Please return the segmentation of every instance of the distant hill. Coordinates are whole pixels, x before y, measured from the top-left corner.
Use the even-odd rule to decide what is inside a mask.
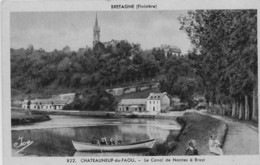
[[[11,79],[12,99],[16,98],[16,99],[20,100],[26,97],[41,98],[46,98],[56,94],[70,92],[81,92],[87,89],[91,89],[97,87],[101,87],[105,89],[145,83],[152,81],[158,75],[160,68],[154,57],[150,54],[151,50],[143,51],[140,49],[140,45],[127,42],[129,41],[118,41],[116,45],[111,46],[106,46],[101,43],[96,44],[94,48],[92,49],[87,48],[76,51],[63,51],[66,50],[70,50],[68,46],[63,50],[55,50],[51,52],[47,52],[42,49],[35,50],[31,44],[28,48],[14,49],[10,49],[11,57]]]

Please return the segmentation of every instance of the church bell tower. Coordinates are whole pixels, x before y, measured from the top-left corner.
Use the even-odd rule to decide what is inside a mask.
[[[97,12],[96,15],[95,25],[93,29],[94,34],[93,37],[94,38],[93,41],[93,48],[95,45],[96,44],[99,42],[100,42],[100,26],[99,28],[98,23]]]

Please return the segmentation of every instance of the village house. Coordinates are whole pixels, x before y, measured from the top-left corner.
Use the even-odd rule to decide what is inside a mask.
[[[67,93],[69,94],[64,94],[52,96],[52,98],[46,99],[38,99],[30,100],[31,104],[30,105],[30,109],[43,110],[62,110],[64,106],[65,105],[71,103],[74,99],[76,95],[76,93]],[[27,104],[29,100],[24,100],[22,106],[23,109],[28,109]]]
[[[165,56],[167,59],[169,55],[171,56],[175,56],[180,57],[181,53],[182,53],[180,48],[176,47],[178,46],[164,44],[159,47],[155,47],[156,50],[163,50],[165,54]]]
[[[150,93],[150,94],[147,99],[146,110],[146,111],[151,112],[158,112],[165,111],[169,106],[170,108],[170,99],[166,92],[162,93]]]
[[[118,111],[127,112],[135,112],[133,111],[140,112],[144,112],[146,108],[146,99],[122,99],[118,105],[118,109],[117,109]]]
[[[166,92],[162,93],[150,93],[150,95],[145,99],[123,99],[119,102],[118,106],[117,111],[126,112],[160,112],[165,111],[169,106],[170,108],[170,99]]]

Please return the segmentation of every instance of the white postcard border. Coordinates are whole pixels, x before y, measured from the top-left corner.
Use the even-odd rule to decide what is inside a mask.
[[[2,29],[1,33],[2,49],[2,62],[1,64],[2,70],[1,74],[2,78],[2,117],[3,121],[2,134],[3,144],[2,148],[4,165],[10,164],[15,165],[34,165],[38,164],[59,165],[76,164],[74,163],[68,163],[67,160],[73,157],[12,157],[11,152],[11,115],[10,108],[11,110],[10,73],[10,12],[21,11],[19,12],[32,11],[114,11],[112,12],[121,11],[140,11],[135,9],[118,9],[116,10],[110,8],[112,4],[157,4],[157,10],[176,10],[199,9],[260,9],[260,1],[256,0],[220,0],[216,1],[208,0],[163,0],[137,1],[130,0],[126,1],[110,0],[105,1],[101,0],[96,1],[92,0],[86,1],[60,1],[42,1],[38,2],[32,1],[12,2],[2,2]],[[203,164],[260,164],[260,155],[252,155],[250,156],[199,156],[196,158],[205,158],[205,162],[191,162],[187,163],[169,162],[171,163],[164,162],[164,164],[194,164],[192,163]],[[180,156],[155,156],[157,157],[149,156],[149,157],[138,156],[129,158],[141,159],[162,158],[194,159],[194,157]],[[145,162],[141,161],[134,164],[163,164],[159,162]],[[102,163],[82,163],[79,161],[83,158],[76,157],[77,164],[104,164]],[[133,164],[131,163],[106,163],[109,164]],[[258,10],[258,29],[259,31],[259,23],[260,19]],[[260,70],[258,66],[258,75]],[[144,9],[147,10],[155,10],[153,9]],[[260,35],[258,31],[258,39]],[[259,41],[258,46],[259,48]]]

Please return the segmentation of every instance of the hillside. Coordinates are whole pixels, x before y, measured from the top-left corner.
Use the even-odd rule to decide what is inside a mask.
[[[123,41],[119,41],[115,46],[111,45],[105,46],[101,43],[96,44],[93,49],[86,48],[75,51],[55,50],[51,52],[47,52],[42,49],[35,50],[32,45],[25,49],[11,49],[11,79],[12,99],[16,99],[20,100],[25,97],[36,97],[40,98],[49,97],[54,94],[72,92],[81,92],[87,89],[92,89],[97,87],[107,89],[151,82],[159,74],[160,68],[153,54],[142,55],[142,51],[140,45]]]
[[[26,49],[11,49],[11,93],[12,103],[26,99],[45,98],[49,98],[53,95],[65,93],[82,93],[84,98],[66,108],[71,109],[76,107],[85,110],[90,108],[95,109],[100,109],[100,101],[107,105],[107,98],[111,101],[109,105],[113,106],[117,103],[115,101],[124,98],[145,98],[152,92],[166,92],[170,94],[177,95],[184,101],[191,99],[193,93],[196,89],[196,81],[194,77],[194,72],[190,65],[190,62],[187,56],[178,57],[174,55],[166,57],[164,50],[159,50],[155,49],[149,50],[142,50],[140,45],[124,41],[118,41],[116,45],[105,45],[101,43],[96,44],[93,49],[88,48],[80,49],[77,51],[68,51],[68,46],[61,50],[55,50],[51,52],[47,52],[42,49],[36,50],[31,46]],[[148,85],[152,83],[160,83],[160,89],[147,90],[143,92],[132,93],[130,87]],[[125,93],[131,93],[126,95],[120,96],[113,99],[108,95],[103,92],[109,88],[107,92],[113,95],[119,95],[109,92],[111,88],[128,88]]]
[[[126,99],[141,98],[147,98],[151,92],[152,93],[160,92],[161,91],[157,88],[152,88],[154,89],[151,89],[143,91],[136,92],[122,95],[120,96],[116,96],[116,98],[115,96],[116,100]]]

